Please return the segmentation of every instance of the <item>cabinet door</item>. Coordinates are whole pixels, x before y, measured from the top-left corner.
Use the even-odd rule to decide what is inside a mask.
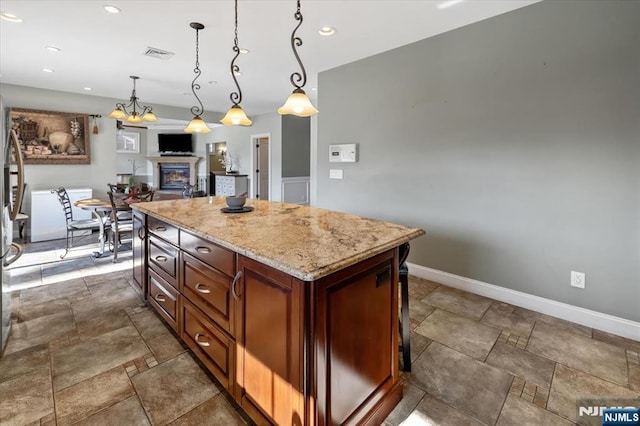
[[[303,354],[304,306],[304,283],[286,274],[239,255],[238,262],[240,277],[233,288],[238,306],[236,312],[237,361],[235,398],[250,416],[259,424],[270,422],[277,424],[304,424]]]
[[[133,277],[136,288],[146,300],[146,263],[146,237],[145,218],[147,216],[134,209],[133,214],[133,267]]]

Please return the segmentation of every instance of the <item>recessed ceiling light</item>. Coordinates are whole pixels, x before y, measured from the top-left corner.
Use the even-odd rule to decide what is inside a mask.
[[[248,49],[244,48],[240,48],[240,53],[242,54],[246,54],[250,52]]]
[[[114,14],[120,13],[121,10],[117,7],[112,5],[104,5],[103,7],[106,12]]]
[[[317,88],[313,87],[315,88],[311,88],[312,91],[317,91]]]
[[[46,48],[45,49],[52,52],[60,52],[61,50],[61,49],[55,46],[49,45],[44,47]]]
[[[213,80],[209,81],[208,80],[208,84],[213,84],[211,85],[216,84],[217,84],[217,81]]]
[[[93,89],[90,87],[84,87],[83,89],[87,91],[91,91]]]
[[[330,36],[336,33],[336,32],[335,28],[327,26],[323,26],[325,27],[321,27],[318,31],[320,35],[325,36]]]
[[[448,0],[442,2],[437,5],[437,8],[442,9],[444,9],[455,5],[463,2],[465,0]]]
[[[48,73],[53,73],[54,71],[53,69],[47,68],[43,68],[42,71]]]
[[[21,18],[16,15],[6,12],[0,12],[0,19],[6,20],[6,21],[18,23],[23,22],[22,18]]]

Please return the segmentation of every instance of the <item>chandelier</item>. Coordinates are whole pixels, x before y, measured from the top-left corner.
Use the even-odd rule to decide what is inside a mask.
[[[150,106],[141,106],[138,102],[138,98],[136,95],[136,80],[140,78],[137,76],[129,76],[133,81],[133,88],[129,102],[125,107],[125,103],[117,103],[115,108],[109,115],[110,118],[126,121],[130,123],[139,123],[143,121],[156,122],[157,120],[156,116],[154,115]]]

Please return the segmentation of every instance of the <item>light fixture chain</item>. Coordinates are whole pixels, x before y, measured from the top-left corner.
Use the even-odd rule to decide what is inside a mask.
[[[240,67],[234,63],[240,54],[240,50],[238,46],[238,0],[235,0],[235,22],[234,43],[233,50],[235,53],[235,55],[231,62],[230,68],[231,74],[237,88],[237,92],[232,92],[230,95],[230,99],[233,105],[232,107],[237,107],[242,100],[242,93],[237,79],[236,74],[240,72]]]
[[[192,91],[200,106],[194,105],[191,109],[192,114],[196,116],[200,116],[204,111],[203,104],[196,92],[196,90],[200,90],[201,86],[195,81],[201,76],[201,71],[199,68],[199,29],[196,29],[196,59],[194,71],[196,75],[192,81]]]
[[[291,36],[291,44],[294,55],[301,69],[302,74],[298,72],[294,72],[289,79],[293,86],[299,89],[305,85],[307,80],[306,71],[298,53],[296,47],[302,46],[303,43],[301,38],[296,36],[295,34],[302,24],[303,20],[303,16],[300,10],[300,0],[297,0],[297,10],[294,15],[295,20],[299,21],[298,25],[294,29]]]

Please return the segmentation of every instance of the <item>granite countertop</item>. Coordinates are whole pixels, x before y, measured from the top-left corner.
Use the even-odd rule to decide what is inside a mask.
[[[248,199],[246,205],[255,208],[251,213],[222,213],[220,209],[226,206],[225,197],[202,197],[192,199],[172,200],[133,204],[133,208],[175,225],[227,248],[305,281],[313,281],[392,248],[424,234],[423,230],[348,214],[312,207],[293,204]]]

